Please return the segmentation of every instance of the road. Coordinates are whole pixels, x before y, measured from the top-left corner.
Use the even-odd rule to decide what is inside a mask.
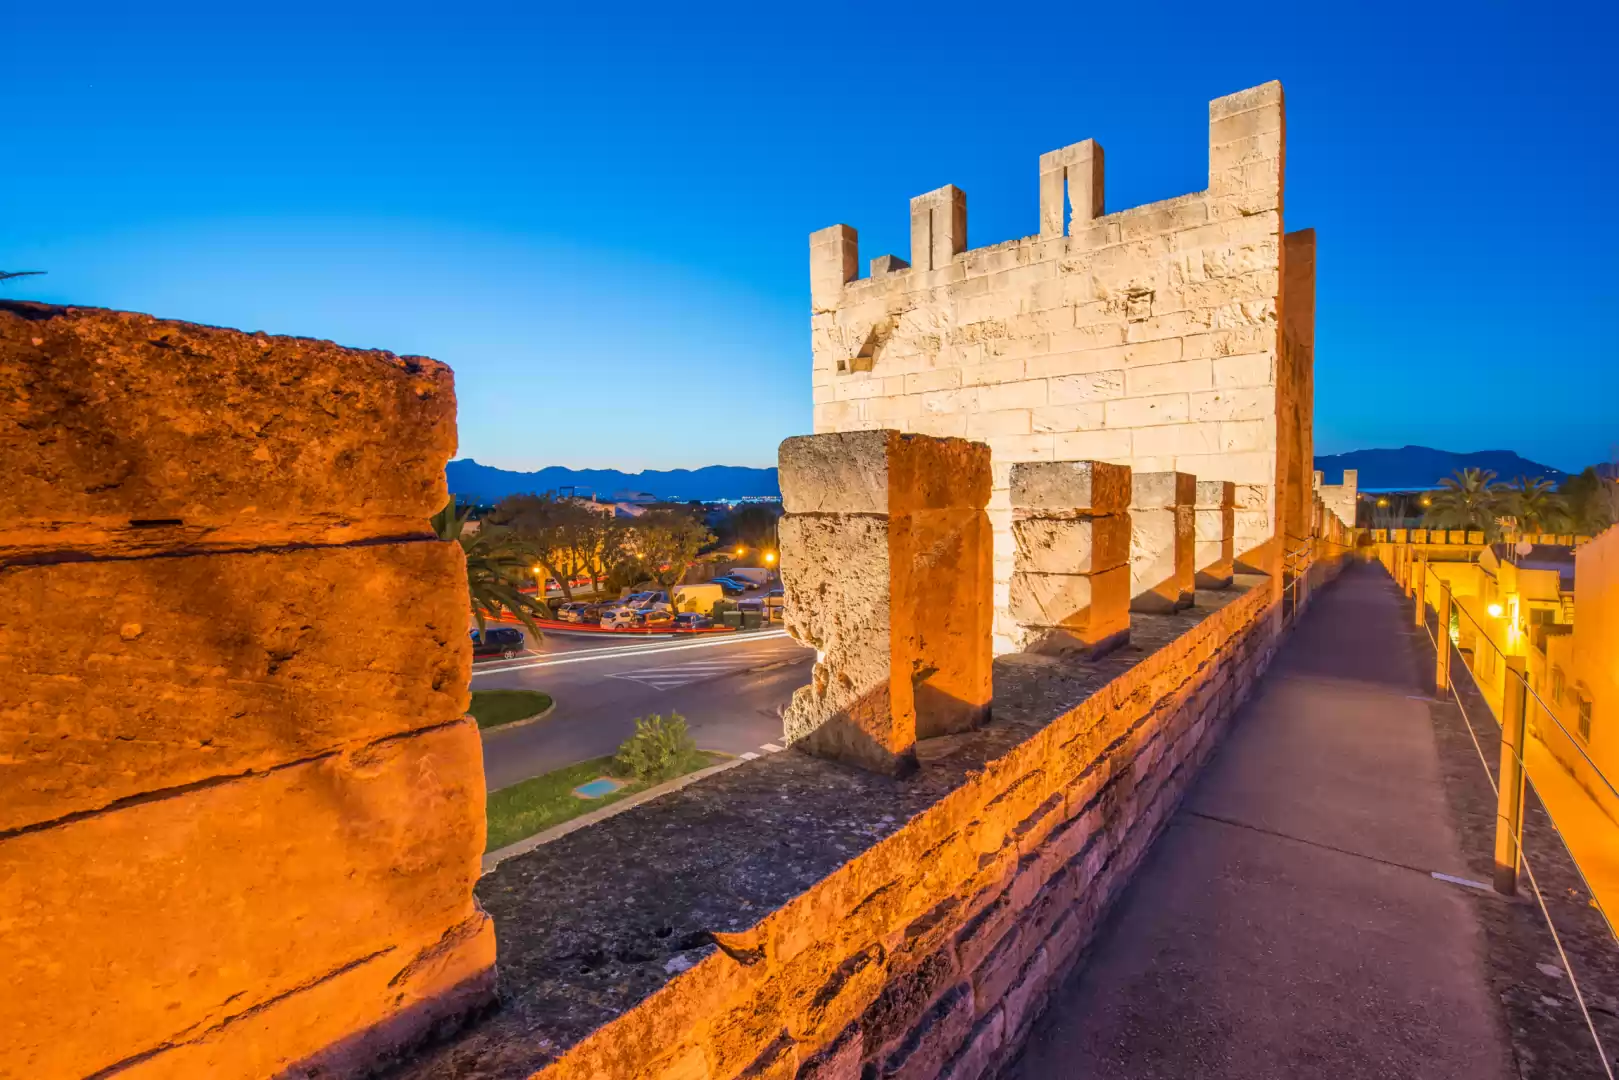
[[[473,666],[472,689],[537,689],[552,695],[558,706],[546,720],[521,727],[484,732],[486,784],[491,791],[581,760],[611,754],[634,729],[634,719],[653,713],[681,713],[699,747],[739,755],[780,739],[779,711],[797,687],[808,683],[814,653],[775,630],[696,640],[667,639],[610,644],[549,636],[538,651],[512,660],[479,661]]]

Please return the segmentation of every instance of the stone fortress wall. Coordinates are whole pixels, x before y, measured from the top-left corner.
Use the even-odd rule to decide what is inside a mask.
[[[1040,157],[1040,233],[969,251],[965,194],[951,185],[913,199],[910,260],[881,255],[861,279],[856,231],[842,224],[811,235],[814,430],[820,433],[882,428],[983,441],[991,447],[997,653],[1017,647],[1009,603],[1015,551],[1009,495],[1010,466],[1017,461],[1092,460],[1132,466],[1136,473],[1176,471],[1235,484],[1235,548],[1240,568],[1270,572],[1278,568],[1278,534],[1307,535],[1309,529],[1314,278],[1314,232],[1283,233],[1284,111],[1281,85],[1270,83],[1210,102],[1209,188],[1203,192],[1104,214],[1102,147],[1089,140]]]
[[[1324,483],[1324,472],[1313,471],[1313,482],[1316,492],[1326,509],[1333,513],[1344,526],[1351,528],[1355,527],[1358,495],[1358,470],[1345,469],[1341,484],[1329,485]]]
[[[426,526],[447,498],[443,469],[456,440],[453,375],[439,362],[98,310],[0,302],[0,672],[0,1076],[258,1079],[301,1065],[333,1078],[355,1074],[493,995],[494,927],[472,897],[485,831],[481,739],[466,710],[470,668],[463,555]]]

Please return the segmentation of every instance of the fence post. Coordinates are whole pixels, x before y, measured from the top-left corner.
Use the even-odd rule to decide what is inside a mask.
[[[1514,895],[1522,855],[1519,843],[1522,832],[1525,777],[1522,761],[1525,727],[1525,660],[1521,655],[1503,658],[1508,669],[1504,682],[1504,700],[1495,845],[1495,890],[1503,895]]]
[[[1425,624],[1426,612],[1426,591],[1427,559],[1424,553],[1416,562],[1414,579],[1415,587],[1414,625],[1421,627]]]
[[[1438,619],[1435,640],[1437,657],[1435,678],[1436,694],[1442,695],[1450,690],[1450,675],[1451,653],[1450,624],[1452,616],[1453,598],[1449,581],[1441,580]]]

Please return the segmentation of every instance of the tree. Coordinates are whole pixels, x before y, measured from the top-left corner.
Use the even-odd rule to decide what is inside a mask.
[[[1568,518],[1562,498],[1554,493],[1554,484],[1545,480],[1520,477],[1502,493],[1501,504],[1505,511],[1517,520],[1520,532],[1532,534],[1563,531],[1568,525]]]
[[[463,531],[471,511],[460,511],[453,499],[430,521],[440,540],[458,542],[466,558],[469,607],[481,633],[486,627],[486,614],[498,617],[502,611],[510,611],[537,639],[544,635],[534,621],[535,616],[550,617],[542,595],[536,598],[521,593],[517,587],[528,568],[532,554],[523,544],[500,526],[485,523],[473,534]]]
[[[1569,477],[1562,486],[1561,495],[1573,529],[1592,536],[1619,521],[1619,482],[1606,478],[1594,467],[1588,467],[1580,473]]]
[[[715,539],[702,523],[685,511],[673,510],[650,510],[634,520],[629,530],[629,547],[646,568],[649,577],[668,592],[672,605],[674,587],[682,582],[687,571],[703,548]]]
[[[721,539],[728,544],[740,544],[751,547],[762,547],[772,542],[775,535],[777,513],[770,507],[758,504],[739,506],[718,525]]]
[[[573,498],[559,498],[549,493],[545,495],[514,495],[502,500],[491,515],[491,520],[507,528],[532,549],[536,563],[555,579],[566,600],[572,601],[572,580],[588,575],[595,589],[612,563],[622,535],[611,512],[605,513]]]
[[[1423,519],[1427,526],[1451,529],[1483,530],[1492,537],[1499,533],[1495,520],[1500,500],[1499,486],[1494,483],[1496,474],[1489,470],[1467,469],[1441,481],[1441,489],[1431,497],[1431,504]]]

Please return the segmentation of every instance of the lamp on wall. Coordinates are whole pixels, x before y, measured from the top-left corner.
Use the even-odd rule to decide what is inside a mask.
[[[1487,612],[1491,617],[1500,618],[1504,613],[1504,608],[1499,602],[1491,602],[1487,607]]]

